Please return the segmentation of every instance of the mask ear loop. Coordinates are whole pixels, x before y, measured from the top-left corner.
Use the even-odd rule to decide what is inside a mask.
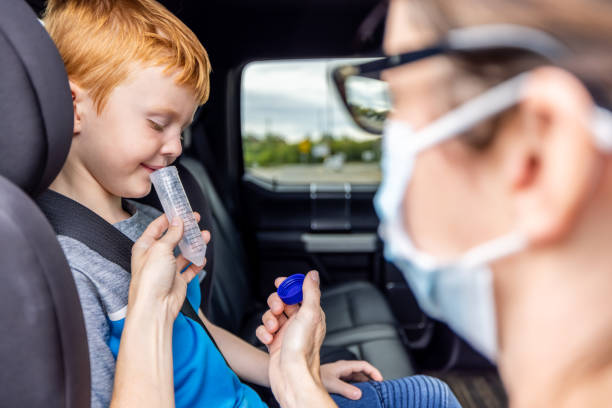
[[[414,148],[418,153],[435,145],[452,138],[469,130],[479,123],[516,105],[520,102],[523,96],[523,85],[529,76],[529,72],[524,72],[497,85],[457,107],[431,123],[415,134],[414,138],[416,142]]]
[[[608,153],[612,153],[612,112],[609,110],[595,105],[591,126],[594,137],[595,143],[600,150]]]

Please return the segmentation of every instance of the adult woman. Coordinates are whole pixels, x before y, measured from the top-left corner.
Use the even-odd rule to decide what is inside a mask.
[[[512,406],[608,406],[612,387],[612,307],[610,294],[612,254],[607,237],[612,226],[612,121],[610,112],[612,89],[609,82],[612,3],[599,1],[560,1],[447,0],[427,1],[391,0],[383,49],[389,56],[416,51],[387,61],[381,76],[388,83],[394,104],[383,137],[383,182],[376,198],[387,257],[402,269],[424,311],[446,322],[493,361],[497,361]],[[493,23],[512,23],[504,26],[481,26]]]

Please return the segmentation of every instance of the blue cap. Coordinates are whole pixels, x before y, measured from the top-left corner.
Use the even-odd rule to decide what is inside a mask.
[[[285,279],[278,288],[277,291],[278,295],[285,304],[290,305],[296,304],[302,301],[303,297],[302,290],[302,285],[305,278],[305,274],[294,274]]]

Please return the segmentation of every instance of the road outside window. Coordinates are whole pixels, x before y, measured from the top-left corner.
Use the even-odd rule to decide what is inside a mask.
[[[331,70],[338,65],[360,60],[336,59],[322,60],[263,61],[248,64],[243,71],[241,95],[241,121],[245,171],[252,175],[272,182],[292,184],[326,183],[379,184],[380,176],[381,137],[367,133],[354,124],[340,101],[330,77]]]

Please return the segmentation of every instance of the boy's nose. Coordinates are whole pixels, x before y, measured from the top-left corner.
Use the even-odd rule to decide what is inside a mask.
[[[160,153],[165,156],[169,156],[174,159],[178,157],[182,152],[182,146],[181,142],[180,137],[174,137],[167,140],[162,147]]]

